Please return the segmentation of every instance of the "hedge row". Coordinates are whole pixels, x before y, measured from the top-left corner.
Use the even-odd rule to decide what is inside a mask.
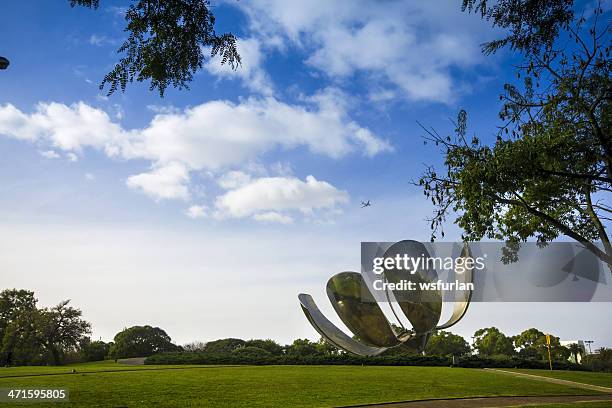
[[[526,359],[517,357],[495,358],[485,358],[477,356],[470,356],[459,359],[456,365],[461,367],[470,368],[513,368],[536,369],[549,369],[549,362],[535,359]],[[552,363],[553,369],[558,370],[588,371],[588,369],[584,366],[567,361],[553,361]]]
[[[151,356],[145,360],[145,364],[168,365],[173,364],[228,365],[356,365],[389,366],[453,366],[452,357],[429,355],[424,356],[420,355],[385,356],[369,357],[362,357],[345,354],[341,355],[314,355],[300,356],[296,355],[266,356],[241,356],[233,354],[215,354],[176,352],[174,353],[164,353]],[[456,358],[454,366],[472,368],[520,368],[549,369],[548,362],[530,359],[508,358],[481,358],[476,355],[462,358]],[[553,368],[559,370],[586,370],[582,366],[568,362],[553,362]]]

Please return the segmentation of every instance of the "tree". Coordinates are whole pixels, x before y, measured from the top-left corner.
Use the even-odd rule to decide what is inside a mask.
[[[80,347],[82,356],[84,360],[88,362],[93,361],[101,361],[106,359],[109,355],[110,349],[113,343],[107,343],[101,340],[97,341],[92,341],[88,338],[84,341],[83,341]]]
[[[526,358],[531,358],[543,360],[548,360],[548,347],[546,337],[547,335],[535,328],[529,328],[513,338],[515,347],[519,349],[519,356]],[[567,360],[570,354],[570,350],[563,346],[561,346],[559,337],[550,335],[550,344],[551,356],[553,360],[558,360],[562,361]]]
[[[307,339],[296,339],[292,344],[286,347],[286,354],[293,356],[306,356],[315,355],[319,353],[317,347],[317,343],[312,342]]]
[[[204,53],[209,50],[211,58],[220,54],[222,64],[228,63],[234,70],[241,62],[236,46],[236,38],[230,33],[218,35],[214,30],[215,20],[208,0],[139,0],[132,3],[125,14],[126,26],[124,31],[130,34],[127,39],[116,52],[124,54],[112,71],[105,75],[100,85],[100,90],[109,85],[108,95],[113,94],[118,89],[125,91],[128,82],[150,80],[150,90],[157,89],[161,97],[169,85],[181,89],[188,89],[188,84],[197,70],[202,68],[205,58]],[[99,0],[69,0],[71,7],[82,6],[95,9],[99,7]]]
[[[474,333],[474,347],[478,352],[478,354],[484,356],[505,355],[510,356],[516,354],[512,342],[512,338],[508,337],[494,326],[489,328],[480,329]]]
[[[528,358],[535,358],[543,360],[546,360],[548,351],[546,340],[546,335],[542,332],[535,328],[531,328],[524,331],[514,338],[514,344],[516,348],[519,348],[519,355]],[[560,346],[558,338],[551,336],[551,343],[554,343],[553,346]]]
[[[581,346],[577,343],[572,343],[567,346],[567,348],[571,354],[575,363],[579,363],[578,355],[582,356],[584,353],[583,347]]]
[[[176,351],[180,348],[173,344],[170,337],[165,331],[158,327],[146,326],[134,326],[123,330],[115,335],[114,339],[114,343],[110,349],[109,354],[113,359],[122,358],[147,357],[157,353]]]
[[[35,325],[36,335],[40,343],[50,354],[54,365],[60,364],[63,354],[68,351],[75,351],[85,338],[85,336],[91,332],[91,324],[81,319],[82,314],[81,310],[68,306],[69,300],[61,301],[56,307],[40,309],[36,314]]]
[[[37,354],[38,350],[34,340],[32,322],[33,324],[33,314],[35,313],[37,300],[34,296],[34,292],[25,290],[9,289],[0,292],[0,363],[3,365],[13,365],[16,361],[20,363],[24,360],[28,360],[32,355]]]
[[[7,289],[0,292],[0,335],[8,323],[16,318],[21,312],[35,310],[36,306],[37,300],[34,296],[34,292],[25,290]]]
[[[603,10],[597,5],[590,18],[588,31],[584,29],[585,17],[574,17],[571,0],[501,0],[489,8],[487,0],[464,0],[463,10],[479,12],[495,26],[509,31],[507,37],[484,44],[483,51],[488,54],[507,46],[523,58],[516,75],[524,79],[521,85],[506,84],[501,98],[503,105],[500,114],[502,124],[493,144],[484,143],[477,137],[467,137],[467,113],[463,110],[459,113],[454,136],[443,137],[434,130],[426,129],[426,138],[440,147],[445,159],[445,170],[438,173],[433,166],[428,167],[418,181],[436,208],[431,219],[432,240],[436,239],[439,231],[443,237],[443,225],[450,211],[459,214],[455,221],[464,231],[463,240],[476,241],[486,238],[509,241],[505,259],[515,260],[517,244],[533,237],[543,245],[562,235],[575,239],[612,268],[612,248],[604,223],[610,220],[612,208],[606,201],[612,191],[612,147],[611,124],[612,81],[610,77],[610,19],[602,18]],[[597,244],[598,240],[603,243],[603,250]]]
[[[463,337],[446,331],[437,331],[431,335],[431,336],[426,347],[427,354],[438,355],[452,355],[459,356],[467,354],[470,352],[470,347],[468,342]]]
[[[76,353],[84,342],[88,340],[85,336],[90,332],[90,324],[81,318],[82,312],[78,309],[68,306],[69,300],[64,301],[52,308],[46,308],[38,309],[36,305],[37,301],[32,291],[11,289],[0,292],[0,362],[4,365],[19,365],[48,363],[55,364],[60,364],[64,355],[70,352]]]
[[[317,343],[315,345],[318,354],[328,356],[340,354],[341,351],[335,346],[331,344],[326,340],[322,337],[321,337]]]
[[[205,349],[206,343],[201,341],[193,341],[195,342],[188,343],[184,345],[183,346],[183,350],[186,352],[196,353],[197,352],[203,352]]]
[[[38,312],[35,308],[34,310],[25,310],[20,313],[6,325],[2,339],[1,347],[0,351],[3,365],[32,365],[41,364],[46,362],[46,354],[36,334],[36,317]]]
[[[240,347],[232,351],[232,354],[244,358],[257,358],[270,357],[272,354],[268,351],[262,348],[253,346],[243,346],[245,347]]]
[[[231,353],[233,351],[238,348],[243,347],[247,344],[243,339],[230,338],[226,338],[213,341],[207,343],[204,350],[206,353],[223,354]]]
[[[283,354],[284,347],[275,341],[270,339],[262,340],[257,339],[253,339],[245,342],[245,347],[255,347],[263,349],[267,351],[273,355],[279,355]]]

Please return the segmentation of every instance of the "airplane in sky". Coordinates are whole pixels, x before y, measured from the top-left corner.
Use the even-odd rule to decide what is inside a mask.
[[[363,208],[371,206],[370,200],[365,201],[367,202],[362,201],[361,204],[362,205],[361,208]]]

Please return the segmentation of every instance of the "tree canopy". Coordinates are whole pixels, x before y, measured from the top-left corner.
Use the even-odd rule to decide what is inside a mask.
[[[123,330],[115,335],[114,339],[114,343],[110,348],[109,355],[115,359],[120,358],[147,357],[157,353],[165,352],[178,351],[179,347],[173,344],[170,337],[162,328],[146,325],[144,326],[134,326]]]
[[[96,341],[92,341],[89,339],[87,339],[80,344],[81,351],[84,361],[101,361],[106,359],[109,355],[110,348],[112,345],[112,343],[107,343],[100,340]]]
[[[91,331],[91,324],[81,319],[82,313],[79,309],[68,306],[69,300],[61,301],[56,307],[42,309],[37,313],[35,322],[36,330],[36,334],[43,347],[51,354],[53,364],[59,364],[63,353],[67,351],[74,351],[78,349],[80,344]]]
[[[291,345],[286,346],[286,353],[289,355],[302,356],[317,355],[321,349],[318,344],[307,339],[296,339]]]
[[[263,340],[257,339],[253,339],[245,341],[245,347],[256,347],[267,351],[273,355],[281,355],[284,351],[284,347],[275,341],[270,339]]]
[[[493,53],[502,48],[508,46],[513,50],[521,51],[526,53],[537,52],[542,48],[552,47],[560,31],[572,21],[574,14],[572,7],[574,0],[502,0],[491,2],[484,0],[463,0],[462,9],[464,11],[480,13],[482,18],[492,22],[492,26],[501,28],[507,32],[506,37],[483,44],[483,53],[488,54]]]
[[[228,353],[233,351],[238,348],[246,346],[246,342],[243,339],[229,338],[207,342],[203,350],[208,353]],[[251,344],[251,346],[259,347],[259,345]]]
[[[82,314],[79,309],[68,306],[69,300],[62,301],[56,307],[39,309],[33,292],[25,290],[8,289],[0,292],[0,364],[8,365],[39,364],[43,363],[60,364],[65,354],[77,351],[86,339],[86,335],[90,332],[90,324],[81,318]]]
[[[470,347],[468,342],[462,337],[447,331],[437,331],[431,335],[431,336],[426,347],[427,354],[438,355],[452,355],[459,356],[467,354],[470,352]]]
[[[433,166],[428,167],[418,181],[436,208],[431,219],[432,240],[444,235],[443,225],[449,213],[457,214],[455,221],[463,230],[463,239],[475,242],[484,238],[502,240],[514,244],[534,238],[543,245],[564,234],[582,244],[602,260],[612,266],[612,247],[604,224],[611,219],[612,208],[608,203],[612,185],[612,158],[611,115],[612,85],[610,78],[610,23],[603,17],[603,9],[597,6],[589,17],[575,17],[570,0],[503,0],[488,8],[486,1],[464,0],[464,10],[480,12],[496,26],[509,30],[507,37],[484,44],[483,52],[490,53],[508,45],[522,60],[517,69],[517,79],[523,83],[507,83],[500,98],[503,104],[500,114],[501,121],[494,143],[486,143],[476,136],[467,136],[467,111],[460,111],[453,136],[443,136],[432,129],[426,129],[426,139],[438,145],[444,158],[444,169],[439,171]],[[507,259],[512,260],[517,245],[510,245]]]
[[[519,356],[527,358],[535,358],[543,360],[547,360],[548,349],[546,339],[546,334],[535,328],[531,328],[526,330],[514,337],[514,344],[519,350]],[[568,348],[561,346],[559,337],[550,335],[550,345],[552,358],[564,360],[568,358],[571,352]]]
[[[103,78],[99,89],[103,89],[108,85],[108,95],[119,89],[125,91],[127,84],[135,80],[139,82],[150,81],[150,90],[157,89],[161,97],[169,85],[184,90],[193,78],[193,74],[202,67],[205,59],[205,52],[209,52],[211,58],[217,55],[221,57],[221,64],[228,64],[235,69],[241,62],[237,49],[235,36],[230,33],[218,34],[214,31],[215,19],[208,0],[139,0],[132,3],[125,14],[126,26],[124,31],[129,34],[117,52],[123,55],[113,69]],[[99,0],[69,0],[71,7],[82,6],[95,9],[99,7]]]
[[[479,352],[477,353],[484,356],[505,355],[511,355],[515,354],[512,338],[508,337],[497,328],[493,327],[480,329],[474,333],[474,348]]]
[[[585,352],[584,347],[580,345],[577,343],[571,343],[566,347],[573,359],[573,362],[577,363],[581,360],[579,360],[579,356],[581,356],[586,353]]]

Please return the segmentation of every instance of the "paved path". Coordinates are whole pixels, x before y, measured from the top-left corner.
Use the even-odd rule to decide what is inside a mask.
[[[612,388],[572,381],[530,374],[519,372],[510,371],[498,369],[486,369],[492,371],[503,373],[510,375],[542,381],[556,384],[565,385],[573,387],[597,391],[612,394]]]
[[[608,395],[572,396],[553,396],[497,397],[467,398],[412,401],[390,403],[352,406],[353,407],[384,408],[434,408],[438,407],[451,408],[472,408],[495,407],[514,407],[527,404],[569,403],[576,402],[599,401],[608,401],[612,403],[612,394]]]

